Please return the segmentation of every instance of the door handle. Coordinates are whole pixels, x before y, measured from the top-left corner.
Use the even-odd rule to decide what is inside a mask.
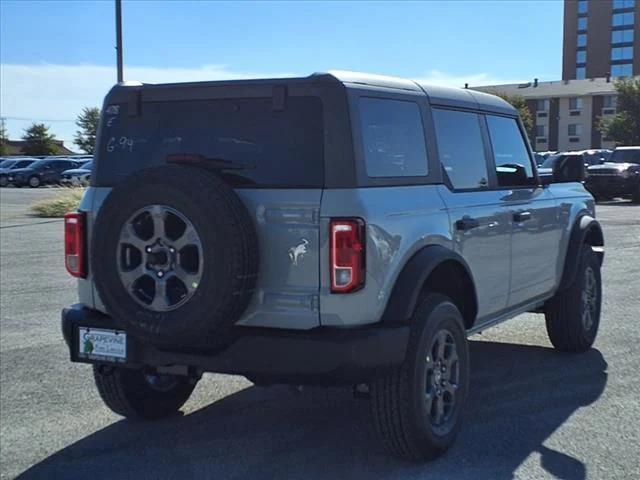
[[[532,216],[531,212],[525,211],[524,212],[520,212],[514,213],[513,218],[514,222],[523,222],[531,219],[533,217]]]
[[[464,218],[457,220],[455,223],[456,230],[466,231],[475,228],[479,226],[479,222],[477,219],[468,217],[464,217]]]

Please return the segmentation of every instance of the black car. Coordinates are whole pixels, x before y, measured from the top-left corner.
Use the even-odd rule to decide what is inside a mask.
[[[8,185],[8,181],[7,177],[10,172],[14,170],[19,169],[26,168],[35,161],[35,159],[25,158],[18,158],[16,159],[7,159],[0,162],[0,187],[5,187]]]
[[[614,150],[609,160],[599,165],[590,166],[587,171],[586,187],[597,200],[607,200],[616,197],[630,197],[634,203],[640,203],[640,146],[629,146],[627,147],[619,147]]]
[[[47,184],[60,183],[62,172],[69,169],[78,168],[81,162],[57,158],[49,158],[47,159],[37,160],[27,167],[13,170],[7,175],[8,183],[18,187],[27,185],[34,188]]]

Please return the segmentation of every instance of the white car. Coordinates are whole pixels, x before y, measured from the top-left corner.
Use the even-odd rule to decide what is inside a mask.
[[[92,161],[89,161],[83,164],[82,164],[80,168],[67,170],[61,173],[61,183],[66,186],[85,186],[89,184],[92,168]]]

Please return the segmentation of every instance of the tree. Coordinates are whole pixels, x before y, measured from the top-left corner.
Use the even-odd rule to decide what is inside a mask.
[[[0,118],[0,156],[8,155],[8,133],[6,129],[5,122],[4,118]]]
[[[75,144],[88,154],[93,154],[94,152],[96,137],[100,115],[100,109],[96,107],[84,107],[82,113],[77,117],[76,124],[79,128],[74,139]]]
[[[517,95],[509,95],[505,93],[496,93],[496,95],[509,103],[518,110],[521,119],[528,137],[533,143],[534,133],[534,120],[525,100],[524,97]]]
[[[640,145],[640,78],[636,77],[634,78],[622,78],[614,81],[614,85],[617,95],[617,113],[609,117],[601,117],[599,123],[599,129],[602,135],[612,139],[618,145],[628,146],[631,145]]]
[[[25,132],[22,138],[25,142],[23,149],[24,154],[36,156],[41,155],[53,155],[58,153],[58,147],[55,142],[55,136],[49,132],[49,127],[42,123],[33,123]]]

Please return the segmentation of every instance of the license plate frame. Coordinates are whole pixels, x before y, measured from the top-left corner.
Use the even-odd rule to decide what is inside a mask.
[[[77,355],[78,359],[98,361],[103,361],[115,363],[125,363],[127,360],[127,334],[122,330],[77,326]]]

